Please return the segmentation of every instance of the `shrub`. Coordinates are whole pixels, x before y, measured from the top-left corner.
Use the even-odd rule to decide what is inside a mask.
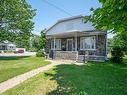
[[[36,54],[36,57],[45,57],[45,56],[44,52],[40,51],[39,50]]]
[[[14,53],[14,51],[10,50],[4,50],[4,53]]]
[[[121,47],[117,46],[113,46],[112,50],[111,51],[111,56],[112,54],[111,61],[114,63],[122,63],[124,54],[123,51],[123,49]]]
[[[27,51],[32,52],[37,52],[37,49],[35,48],[29,48],[29,50]]]

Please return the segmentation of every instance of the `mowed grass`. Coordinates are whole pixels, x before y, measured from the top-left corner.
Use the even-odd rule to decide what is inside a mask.
[[[124,64],[113,64],[109,62],[102,63],[96,62],[89,62],[88,64],[79,66],[77,65],[59,65],[50,70],[43,73],[41,73],[32,78],[31,78],[17,86],[7,91],[0,95],[127,95],[127,61],[126,59]]]
[[[38,68],[42,66],[44,66],[50,63],[44,60],[46,59],[39,57],[1,57],[0,60],[0,82],[6,81],[7,80],[13,77],[24,73],[34,69]]]

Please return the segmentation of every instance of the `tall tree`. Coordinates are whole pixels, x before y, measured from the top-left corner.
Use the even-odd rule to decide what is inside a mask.
[[[124,43],[126,43],[127,37],[127,35],[124,34],[127,34],[127,0],[99,0],[99,1],[102,5],[102,7],[95,9],[91,8],[92,14],[89,16],[87,16],[85,17],[86,21],[91,21],[93,24],[97,29],[106,30],[110,30],[110,32],[115,33],[118,35],[115,38],[115,42],[113,43],[115,43],[113,47],[111,52],[112,56],[112,62],[116,62],[121,63],[123,59],[123,46],[125,46]],[[125,47],[124,48],[125,50]]]
[[[29,38],[31,34],[31,32],[34,26],[34,22],[33,24],[32,19],[35,15],[35,10],[33,10],[31,6],[25,1],[27,0],[0,0],[0,40],[6,40],[4,39],[12,41],[19,40],[19,41],[27,44],[25,46],[27,46]],[[24,45],[22,46],[24,47]]]
[[[42,49],[45,49],[46,41],[46,37],[45,32],[46,34],[46,29],[45,29],[41,31],[41,35],[34,35],[31,39],[31,44],[32,48],[36,49],[38,51]]]
[[[45,29],[41,31],[40,42],[39,41],[40,45],[39,47],[41,48],[39,49],[44,49],[46,44],[46,34],[45,36],[46,32],[46,29]]]
[[[85,17],[87,20],[92,21],[94,26],[98,29],[109,30],[112,32],[116,33],[117,32],[127,32],[127,0],[99,0],[99,1],[102,5],[102,7],[95,9],[91,8],[92,14],[89,16]]]

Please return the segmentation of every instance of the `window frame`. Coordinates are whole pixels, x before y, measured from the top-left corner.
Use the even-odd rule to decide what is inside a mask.
[[[51,42],[51,50],[61,50],[61,39],[55,39],[55,49],[54,46],[54,39],[52,39]],[[57,45],[59,45],[59,49],[57,46]],[[59,44],[58,43],[59,41]],[[57,47],[57,48],[56,49],[56,47]]]
[[[95,36],[89,36],[87,37],[80,37],[80,46],[80,50],[96,50],[96,40]],[[87,38],[94,38],[94,48],[85,48],[85,44],[84,46],[85,40]],[[81,48],[82,41],[81,40],[83,40],[83,48]]]

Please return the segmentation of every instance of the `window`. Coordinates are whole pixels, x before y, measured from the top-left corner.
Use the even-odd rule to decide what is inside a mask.
[[[80,40],[80,49],[83,50],[90,50],[95,49],[95,36],[91,36],[93,37],[81,37]]]
[[[54,45],[54,38],[51,42],[51,49],[54,50],[54,49],[57,50],[61,50],[61,39],[55,39],[55,48]]]

